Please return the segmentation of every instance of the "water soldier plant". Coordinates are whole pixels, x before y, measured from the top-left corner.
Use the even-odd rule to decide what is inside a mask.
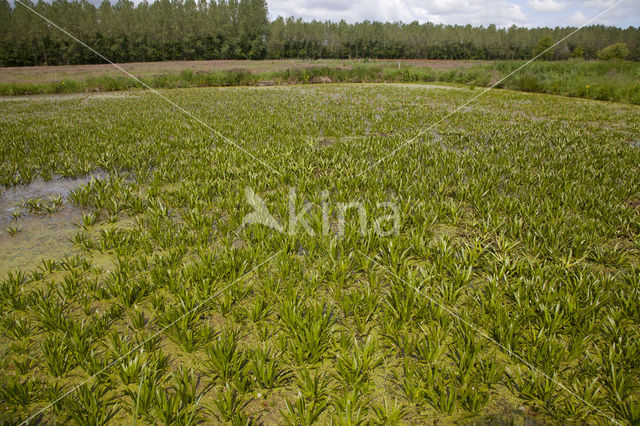
[[[290,87],[171,90],[163,93],[275,169],[277,173],[193,123],[146,91],[122,98],[100,97],[6,101],[0,119],[0,183],[4,188],[59,176],[83,176],[90,171],[102,171],[63,199],[25,200],[18,214],[0,224],[2,251],[37,244],[30,227],[73,210],[75,230],[60,243],[74,252],[51,252],[18,270],[0,266],[0,423],[180,424],[213,423],[360,424],[527,422],[637,424],[640,420],[640,152],[635,144],[640,134],[640,109],[635,106],[504,91],[490,92],[365,173],[358,174],[475,94],[470,91],[396,85],[310,85]],[[289,193],[295,187],[296,207],[313,230],[323,228],[323,206],[328,206],[328,233],[286,232],[243,220],[253,209],[245,197],[249,186],[279,223],[289,223]],[[363,233],[356,209],[346,211],[343,233],[338,233],[338,203],[358,202],[371,218],[379,217],[378,202],[392,202],[401,214],[397,231],[383,236],[369,220]]]

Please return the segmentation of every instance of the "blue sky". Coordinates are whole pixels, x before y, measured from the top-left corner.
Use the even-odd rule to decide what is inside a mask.
[[[614,4],[619,0],[350,0],[267,0],[272,20],[279,15],[299,17],[307,20],[311,19],[354,22],[365,20],[410,22],[416,20],[422,23],[428,21],[438,23],[484,25],[495,24],[502,27],[513,25],[533,27],[542,26],[579,26]],[[592,23],[618,26],[625,28],[631,26],[640,27],[640,0],[626,0]]]

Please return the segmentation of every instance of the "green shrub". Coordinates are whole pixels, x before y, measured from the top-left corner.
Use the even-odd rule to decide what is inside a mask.
[[[640,105],[640,89],[639,87],[635,87],[628,91],[626,98],[628,98],[630,103],[636,105]]]
[[[596,86],[592,88],[593,98],[598,100],[609,101],[613,101],[617,100],[617,97],[615,89],[613,85],[608,84],[604,83],[606,84],[601,84]]]
[[[584,54],[584,50],[582,46],[578,45],[571,51],[570,57],[573,58],[583,58]]]
[[[538,78],[535,74],[527,72],[521,75],[517,78],[516,85],[517,90],[528,92],[536,92],[540,90],[541,86]]]
[[[630,52],[626,43],[616,43],[611,45],[604,48],[598,52],[598,58],[601,60],[622,60],[629,56]]]
[[[553,46],[553,41],[550,37],[546,36],[539,40],[539,41],[533,49],[532,52],[532,57],[536,57],[541,54],[540,59],[547,60],[551,59],[553,55],[553,49],[549,49]]]
[[[190,82],[194,80],[194,72],[190,69],[184,69],[186,70],[182,70],[180,74],[180,78],[181,80]]]

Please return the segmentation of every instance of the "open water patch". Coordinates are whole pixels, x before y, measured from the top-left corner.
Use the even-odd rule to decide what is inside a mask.
[[[76,254],[79,250],[73,245],[72,238],[77,228],[76,224],[82,220],[83,211],[69,204],[67,199],[72,190],[88,183],[91,179],[105,177],[104,173],[98,172],[75,179],[57,178],[48,181],[38,180],[31,183],[2,189],[0,196],[0,278],[5,276],[7,272],[18,270],[30,270],[36,267],[45,259],[59,259]],[[51,212],[31,212],[23,207],[26,202],[37,203],[41,202],[46,205],[57,205]]]

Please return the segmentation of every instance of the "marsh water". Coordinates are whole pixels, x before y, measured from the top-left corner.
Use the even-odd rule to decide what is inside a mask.
[[[75,254],[75,249],[71,239],[76,228],[75,223],[82,219],[82,210],[71,206],[66,199],[73,189],[85,184],[93,177],[99,178],[104,175],[99,172],[79,178],[73,179],[57,178],[49,181],[39,180],[26,185],[20,185],[4,189],[0,194],[0,278],[4,277],[8,271],[33,269],[41,263],[42,259],[53,258],[58,259]],[[62,196],[63,204],[57,212],[50,214],[27,214],[17,206],[22,201],[33,199],[47,199],[53,196]],[[12,218],[12,214],[16,209],[21,210],[22,215],[16,219]],[[17,230],[12,236],[10,229]]]

